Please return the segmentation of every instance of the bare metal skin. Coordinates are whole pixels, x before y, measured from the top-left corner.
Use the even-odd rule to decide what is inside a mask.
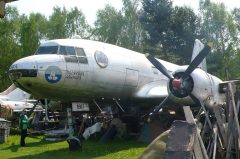
[[[94,41],[78,39],[60,39],[47,41],[39,46],[41,47],[48,47],[55,46],[57,49],[55,53],[49,54],[48,53],[38,54],[23,58],[13,63],[9,70],[11,80],[19,87],[38,98],[46,98],[50,99],[70,102],[91,100],[97,98],[108,98],[123,99],[127,98],[139,100],[141,99],[148,101],[154,99],[165,98],[169,93],[169,80],[150,63],[143,54],[109,44]],[[222,81],[216,77],[211,75],[200,69],[196,69],[190,74],[193,81],[193,86],[192,93],[200,100],[210,107],[221,104],[225,101],[223,94],[220,94],[218,90],[219,85]],[[167,69],[170,72],[176,73],[185,71],[187,67],[177,65],[158,59]],[[75,50],[80,49],[84,50],[85,55],[80,54],[74,55],[64,55],[61,47],[67,46],[69,50],[74,48]],[[172,99],[186,103],[193,103],[189,97],[179,98],[172,96]]]

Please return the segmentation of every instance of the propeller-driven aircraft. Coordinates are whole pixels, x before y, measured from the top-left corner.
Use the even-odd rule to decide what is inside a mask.
[[[87,102],[94,99],[123,99],[148,100],[169,98],[175,101],[189,103],[193,103],[197,100],[202,102],[207,106],[211,107],[215,105],[223,104],[225,100],[224,95],[219,92],[219,85],[222,81],[218,78],[209,74],[198,67],[211,49],[208,45],[201,49],[202,43],[197,39],[194,51],[198,53],[189,66],[181,66],[157,59],[150,55],[146,55],[109,44],[95,41],[79,39],[59,39],[47,41],[42,43],[34,55],[20,59],[13,63],[9,70],[10,77],[16,86],[31,94],[36,98],[46,98],[66,102]]]
[[[133,51],[109,44],[95,41],[79,39],[57,39],[44,42],[40,45],[35,54],[18,60],[12,64],[9,70],[9,74],[10,78],[16,86],[29,93],[38,99],[46,98],[64,103],[71,103],[73,109],[79,109],[82,111],[89,111],[88,103],[93,102],[102,112],[102,109],[96,101],[102,99],[116,102],[117,106],[124,112],[120,102],[125,101],[139,101],[148,105],[155,100],[164,100],[154,110],[150,115],[156,113],[170,100],[178,103],[187,104],[196,104],[200,106],[214,107],[225,103],[225,95],[220,88],[221,80],[203,70],[205,68],[203,63],[204,59],[210,51],[210,46],[205,46],[198,40],[196,40],[193,52],[193,59],[189,66],[181,66],[158,59],[150,55],[146,55]],[[68,107],[68,124],[70,129],[69,140],[79,140],[73,137],[72,128],[71,110]]]

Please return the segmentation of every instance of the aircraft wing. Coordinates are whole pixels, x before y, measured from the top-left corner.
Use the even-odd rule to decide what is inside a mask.
[[[149,83],[145,85],[137,92],[136,97],[141,98],[164,98],[168,96],[167,84],[167,80],[163,79],[162,80]]]

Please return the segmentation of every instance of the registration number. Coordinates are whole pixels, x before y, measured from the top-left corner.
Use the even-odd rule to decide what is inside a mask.
[[[88,103],[74,102],[72,104],[72,111],[89,111],[90,109],[89,108],[89,104]]]

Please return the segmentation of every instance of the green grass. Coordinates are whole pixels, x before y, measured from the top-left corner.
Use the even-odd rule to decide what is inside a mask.
[[[8,142],[0,145],[0,158],[3,159],[136,159],[144,150],[147,145],[133,140],[125,141],[127,140],[114,140],[104,144],[98,142],[93,140],[87,141],[83,141],[83,147],[81,151],[69,151],[67,142],[65,141],[55,142],[51,142],[43,140],[43,137],[39,136],[36,137],[32,136],[26,138],[27,147],[23,147],[19,146],[20,136],[16,135],[8,137]]]

